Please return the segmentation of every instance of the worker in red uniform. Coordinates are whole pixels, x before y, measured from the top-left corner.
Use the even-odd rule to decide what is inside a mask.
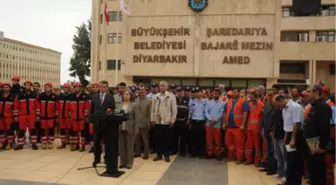
[[[49,82],[44,85],[44,92],[39,94],[38,100],[38,104],[40,111],[41,132],[42,144],[42,149],[47,149],[47,148],[51,149],[53,148],[54,136],[54,125],[58,115],[57,104],[56,106],[57,100],[56,94],[52,93],[52,87],[53,87],[51,82]]]
[[[74,90],[73,91],[74,93],[70,95],[70,114],[72,126],[72,132],[71,137],[73,144],[71,148],[71,151],[75,151],[79,149],[80,153],[81,152],[85,151],[86,137],[85,138],[84,126],[86,119],[87,121],[88,115],[89,103],[88,96],[86,93],[82,93],[80,90],[81,85],[80,82],[75,82],[73,85]]]
[[[250,92],[249,95],[249,99],[250,101],[248,105],[249,105],[249,109],[250,111],[247,123],[247,139],[245,147],[245,154],[246,160],[245,165],[249,165],[254,163],[256,167],[260,167],[261,157],[261,121],[262,113],[264,105],[257,97],[255,92]],[[254,160],[253,160],[252,156],[253,150],[254,148]]]
[[[28,80],[24,82],[24,91],[19,93],[17,97],[18,103],[18,114],[19,130],[17,133],[17,145],[15,149],[14,150],[22,150],[25,143],[25,132],[27,128],[27,126],[30,134],[30,141],[32,145],[32,150],[37,150],[38,148],[36,144],[37,144],[37,135],[35,126],[35,122],[39,120],[40,112],[40,110],[38,106],[37,94],[36,93],[32,91],[32,82]]]
[[[12,125],[13,122],[17,122],[18,120],[18,106],[17,102],[15,98],[11,93],[11,85],[8,83],[3,83],[1,87],[2,87],[2,91],[0,97],[0,148],[9,150],[12,148],[12,144],[14,140],[14,131]]]
[[[61,145],[56,148],[61,149],[66,148],[67,137],[69,136],[69,133],[71,129],[70,110],[70,98],[69,100],[70,94],[70,87],[71,87],[70,83],[64,83],[63,86],[63,92],[62,94],[57,96],[57,104],[58,118],[58,122],[60,126],[60,131]],[[70,139],[70,144],[72,144],[71,141]]]
[[[244,151],[245,133],[246,121],[247,121],[249,109],[248,102],[241,99],[239,97],[238,89],[232,89],[232,99],[229,99],[227,103],[224,107],[223,125],[223,129],[226,129],[225,138],[226,145],[228,149],[229,160],[237,160],[235,164],[242,164],[244,159]]]

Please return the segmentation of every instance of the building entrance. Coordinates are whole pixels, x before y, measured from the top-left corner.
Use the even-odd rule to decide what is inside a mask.
[[[197,87],[208,88],[213,88],[221,84],[225,85],[226,87],[241,88],[239,89],[248,88],[252,88],[261,85],[265,86],[266,84],[266,79],[257,79],[235,78],[192,78],[184,77],[186,78],[178,77],[161,77],[141,76],[135,76],[134,78],[133,76],[133,80],[136,84],[142,83],[149,86],[153,83],[158,83],[163,80],[167,81],[169,84],[173,84],[192,87],[199,86]]]

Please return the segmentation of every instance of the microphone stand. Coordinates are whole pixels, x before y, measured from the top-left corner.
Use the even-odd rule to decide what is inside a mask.
[[[106,166],[100,166],[94,165],[96,166],[91,165],[93,166],[89,166],[76,169],[79,171],[89,169],[94,168],[98,176],[100,176],[99,172],[98,172],[97,168],[106,168]],[[99,113],[101,113],[101,111],[96,111],[98,112],[95,112],[89,115],[91,117],[97,115]],[[99,120],[98,118],[97,129],[99,129]],[[81,159],[84,155],[80,158]]]

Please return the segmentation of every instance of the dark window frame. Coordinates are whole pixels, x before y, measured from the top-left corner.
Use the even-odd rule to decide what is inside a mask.
[[[316,31],[316,37],[315,41],[318,42],[335,42],[336,40],[336,31]]]
[[[116,64],[116,60],[107,60],[106,65],[106,69],[109,70],[117,70],[115,68]],[[118,60],[118,70],[121,70],[121,60]]]
[[[335,65],[336,64],[329,64],[329,75],[335,75],[336,70]]]
[[[291,74],[295,73],[302,74],[306,74],[306,64],[304,63],[280,63],[280,73],[285,74]]]
[[[107,36],[107,43],[112,44],[117,44],[116,38],[117,40],[118,38],[118,44],[121,44],[122,42],[122,33],[119,32],[117,36],[117,33],[108,33]]]
[[[280,38],[281,42],[309,42],[309,32],[307,31],[281,31],[281,36]],[[289,40],[292,38],[296,38],[297,39]],[[304,36],[305,35],[307,36]]]
[[[110,11],[108,12],[109,18],[109,22],[122,22],[123,16],[123,15],[122,11]]]

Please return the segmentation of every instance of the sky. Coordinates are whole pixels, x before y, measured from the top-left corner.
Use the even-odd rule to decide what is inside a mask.
[[[72,40],[76,31],[75,27],[80,25],[82,22],[86,22],[91,16],[91,0],[0,0],[0,31],[3,31],[6,38],[17,40],[31,44],[52,49],[62,53],[61,64],[61,83],[74,79],[69,77],[69,62],[73,53],[72,46],[73,42]]]

